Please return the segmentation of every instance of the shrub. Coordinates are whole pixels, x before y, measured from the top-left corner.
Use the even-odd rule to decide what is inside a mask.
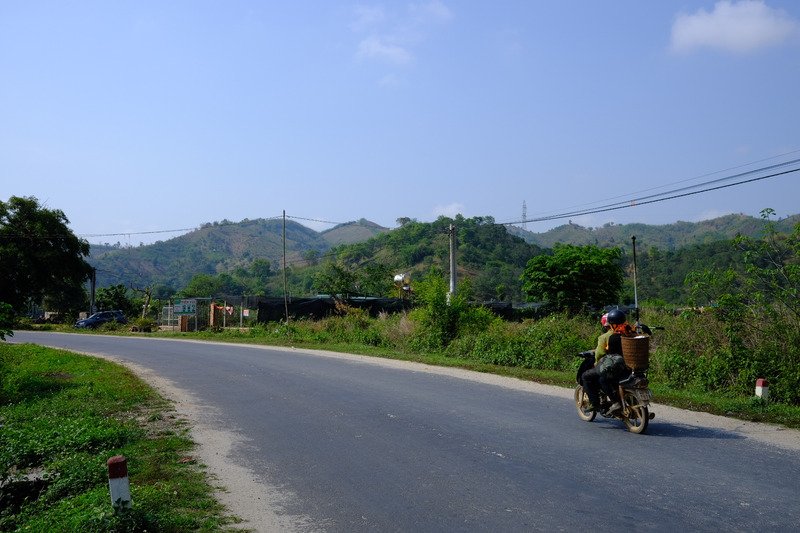
[[[147,317],[139,317],[133,321],[132,326],[131,325],[133,331],[146,332],[158,331],[158,323],[154,319]]]

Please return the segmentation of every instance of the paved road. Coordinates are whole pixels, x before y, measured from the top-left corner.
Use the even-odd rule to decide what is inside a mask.
[[[30,342],[107,355],[150,369],[209,408],[210,424],[237,436],[237,444],[226,453],[228,464],[244,473],[243,485],[265,491],[251,505],[269,506],[279,521],[255,527],[323,531],[558,531],[630,529],[653,531],[797,531],[800,524],[800,439],[797,432],[783,431],[785,446],[771,445],[738,430],[717,429],[658,415],[645,435],[632,435],[617,421],[580,422],[565,390],[556,393],[511,380],[488,382],[463,378],[469,373],[428,371],[421,365],[377,364],[363,358],[325,356],[301,351],[153,339],[67,334],[16,332],[12,342]]]

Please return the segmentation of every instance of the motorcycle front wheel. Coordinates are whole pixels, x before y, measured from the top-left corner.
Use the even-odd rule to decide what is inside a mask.
[[[575,389],[574,398],[577,411],[580,419],[588,422],[593,421],[597,414],[595,410],[589,408],[590,403],[587,395],[585,394],[582,386],[578,385]]]
[[[634,394],[630,392],[625,392],[624,399],[627,406],[627,412],[623,419],[626,426],[629,431],[636,434],[644,433],[647,428],[650,419],[648,407],[641,404]]]

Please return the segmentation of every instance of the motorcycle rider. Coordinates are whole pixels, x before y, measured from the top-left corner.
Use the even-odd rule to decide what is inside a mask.
[[[595,356],[595,366],[603,356],[607,353],[608,339],[613,333],[611,326],[608,322],[608,312],[602,315],[601,320],[600,320],[603,332],[598,338],[597,345],[594,352]]]
[[[591,408],[600,410],[602,414],[613,413],[621,409],[621,404],[618,397],[617,386],[619,382],[618,377],[620,373],[619,362],[621,358],[621,336],[629,336],[635,334],[635,330],[627,323],[625,313],[617,309],[610,311],[601,318],[601,325],[605,321],[609,329],[598,337],[598,345],[595,351],[595,366],[584,373],[581,377],[582,384],[591,404]],[[601,410],[599,393],[600,387],[614,403],[606,410]]]

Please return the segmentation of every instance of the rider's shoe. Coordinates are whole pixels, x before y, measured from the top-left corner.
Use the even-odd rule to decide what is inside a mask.
[[[610,414],[615,414],[623,409],[619,402],[615,402],[608,408],[607,412]]]

